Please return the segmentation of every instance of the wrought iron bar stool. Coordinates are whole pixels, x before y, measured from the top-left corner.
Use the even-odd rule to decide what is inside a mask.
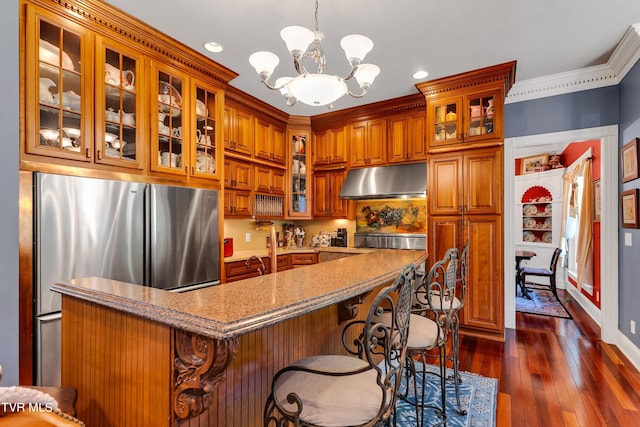
[[[458,269],[458,248],[453,248],[448,250],[443,259],[434,263],[422,282],[417,287],[414,292],[407,352],[408,361],[405,369],[406,387],[400,392],[400,398],[416,406],[416,420],[418,426],[424,426],[424,409],[433,408],[441,419],[436,425],[446,425],[447,420],[446,407],[446,383],[447,339],[452,322],[453,305],[452,299],[455,294],[456,280]],[[427,367],[427,358],[437,358],[437,371],[434,375],[438,378],[440,387],[440,406],[426,405],[425,400],[425,393],[427,374],[434,374]],[[410,395],[412,383],[413,387],[413,402]],[[432,354],[433,350],[437,350],[437,357]],[[418,388],[418,379],[422,381]]]
[[[451,319],[452,323],[451,328],[452,340],[451,345],[453,354],[449,358],[453,363],[453,369],[454,373],[451,378],[454,382],[457,407],[460,414],[465,415],[468,411],[462,408],[460,400],[460,396],[459,387],[462,381],[459,371],[459,313],[463,308],[465,303],[469,256],[469,241],[467,241],[464,246],[460,256],[460,266],[458,272],[459,273],[456,279],[457,283],[456,288],[460,291],[456,291],[458,296],[454,296],[452,300],[452,312]]]
[[[364,321],[353,321],[346,325],[343,334],[343,340],[348,352],[359,357],[340,355],[327,355],[307,357],[280,370],[273,378],[271,392],[265,404],[264,417],[264,426],[374,426],[395,424],[395,402],[405,363],[413,289],[415,280],[415,269],[413,265],[408,265],[394,283],[382,289],[376,296]],[[356,337],[351,344],[348,337]],[[380,322],[382,317],[389,321]]]

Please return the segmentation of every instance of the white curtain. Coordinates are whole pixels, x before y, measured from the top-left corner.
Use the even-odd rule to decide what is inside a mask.
[[[562,213],[564,220],[561,225],[561,234],[564,244],[563,249],[568,249],[568,241],[574,237],[575,233],[578,233],[579,246],[575,248],[576,256],[578,290],[585,284],[593,284],[593,199],[591,158],[586,158],[577,166],[563,176],[564,184],[564,195]],[[582,176],[583,187],[582,191],[578,191],[578,176]]]

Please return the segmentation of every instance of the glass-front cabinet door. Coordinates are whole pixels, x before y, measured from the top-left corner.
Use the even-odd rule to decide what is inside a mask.
[[[208,178],[217,177],[217,173],[219,169],[218,160],[220,156],[218,150],[220,143],[222,128],[218,126],[217,117],[222,117],[223,112],[221,106],[224,96],[220,90],[209,88],[198,83],[194,83],[193,88],[195,104],[191,110],[196,119],[192,125],[191,142],[190,171],[191,175]]]
[[[310,146],[309,133],[303,132],[288,132],[289,138],[289,150],[290,154],[289,175],[290,179],[288,217],[307,218],[311,218],[309,195],[311,188],[309,159],[311,159],[309,148]]]
[[[165,173],[186,174],[188,161],[188,151],[183,143],[188,138],[190,131],[183,109],[186,105],[183,101],[184,90],[188,88],[185,76],[169,68],[154,67],[156,82],[154,87],[156,94],[152,94],[152,117],[156,118],[154,129],[152,133],[153,148],[151,150],[151,169]]]
[[[436,147],[475,143],[494,142],[502,139],[503,135],[502,124],[500,120],[502,108],[502,91],[491,90],[484,92],[477,92],[455,97],[432,100],[428,102],[427,113],[429,147]]]
[[[444,99],[432,105],[428,112],[431,117],[429,121],[433,126],[429,130],[430,146],[448,145],[453,143],[457,143],[460,139],[460,133],[462,129],[463,118],[461,112],[462,98],[460,97],[449,99]]]
[[[92,133],[91,121],[84,118],[90,117],[92,105],[92,96],[91,85],[84,84],[84,78],[91,75],[89,48],[93,36],[85,29],[59,17],[29,6],[27,14],[27,58],[36,58],[26,62],[27,82],[26,116],[25,125],[27,130],[26,149],[28,153],[86,161],[91,161],[94,156],[91,149]]]
[[[142,112],[139,91],[135,81],[137,77],[140,81],[143,59],[134,52],[99,37],[97,41],[96,60],[96,99],[95,124],[96,128],[95,145],[95,152],[96,162],[135,168],[142,168],[141,156],[143,151],[142,143],[145,126],[145,118]]]
[[[475,140],[495,138],[494,113],[496,96],[495,92],[487,92],[470,95],[465,97],[466,111],[468,111],[468,120],[466,121],[465,140],[471,141]]]

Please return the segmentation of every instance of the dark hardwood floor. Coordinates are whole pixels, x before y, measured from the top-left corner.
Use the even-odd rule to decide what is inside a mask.
[[[460,369],[499,379],[497,410],[497,427],[512,426],[544,427],[551,426],[640,426],[640,374],[618,348],[601,341],[599,328],[575,302],[564,302],[572,298],[564,291],[559,290],[560,299],[573,316],[572,320],[516,312],[516,330],[508,329],[505,344],[461,336],[460,349]]]

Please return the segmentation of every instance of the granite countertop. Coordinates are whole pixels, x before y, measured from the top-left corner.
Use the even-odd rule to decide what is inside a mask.
[[[64,295],[102,305],[194,333],[218,339],[228,339],[343,301],[374,289],[395,279],[404,266],[412,263],[417,266],[426,260],[427,254],[423,251],[385,249],[308,266],[303,269],[289,270],[230,283],[179,293],[95,277],[85,278],[54,284],[51,289]]]
[[[375,251],[378,249],[366,248],[344,247],[331,246],[327,247],[311,247],[285,248],[279,247],[277,250],[277,255],[296,253],[314,253],[323,252],[346,253],[357,254],[370,253]],[[232,256],[223,258],[225,263],[237,261],[243,261],[253,256],[262,257],[268,257],[268,248],[263,248],[261,249],[239,250],[234,252]]]

